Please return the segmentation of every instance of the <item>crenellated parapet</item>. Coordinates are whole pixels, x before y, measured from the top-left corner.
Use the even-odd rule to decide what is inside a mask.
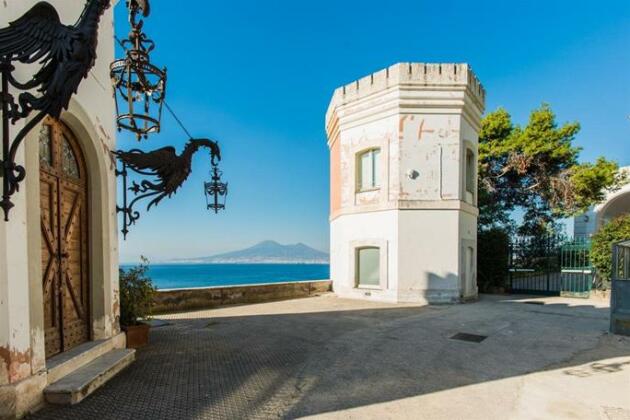
[[[452,97],[454,91],[462,92],[462,101],[466,98],[470,99],[475,109],[475,114],[482,114],[484,110],[486,91],[469,64],[463,63],[398,63],[335,89],[326,114],[326,125],[330,136],[338,122],[335,113],[336,109],[345,105],[360,102],[373,96],[383,95],[394,89],[412,92],[431,91],[444,92],[446,97]],[[405,99],[400,94],[397,99]],[[435,100],[439,99],[438,95],[433,97]]]

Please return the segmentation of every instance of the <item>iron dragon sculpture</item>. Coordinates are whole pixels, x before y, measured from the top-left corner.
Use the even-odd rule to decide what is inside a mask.
[[[89,74],[95,63],[97,56],[98,31],[101,17],[110,4],[110,0],[88,0],[77,22],[73,25],[63,25],[55,8],[47,2],[39,2],[21,17],[0,30],[0,72],[2,76],[2,85],[0,100],[2,107],[2,159],[0,163],[2,170],[3,188],[0,206],[4,212],[5,221],[8,221],[9,212],[14,205],[11,201],[11,196],[19,190],[19,185],[26,176],[26,169],[15,162],[17,151],[27,134],[47,116],[59,118],[63,110],[67,109],[71,98],[77,91],[80,84]],[[32,65],[40,65],[30,81],[23,82],[16,80],[13,75],[15,62]],[[28,117],[33,110],[38,112],[19,132],[11,143],[9,124]],[[21,92],[16,99],[9,91],[10,86]]]
[[[113,152],[116,157],[122,164],[122,169],[116,171],[116,175],[123,177],[123,206],[118,206],[117,211],[123,214],[123,227],[121,231],[125,239],[129,231],[129,226],[134,225],[141,215],[134,207],[140,201],[150,199],[146,207],[147,211],[156,206],[166,197],[172,197],[188,178],[192,171],[192,160],[195,153],[202,147],[210,149],[211,159],[211,164],[215,169],[221,159],[221,153],[217,142],[207,139],[190,139],[185,146],[183,152],[178,155],[174,147],[170,146],[147,152],[137,149]],[[132,181],[131,186],[128,185],[129,170],[141,175],[155,178],[152,180]],[[128,192],[133,193],[134,197],[129,199]]]

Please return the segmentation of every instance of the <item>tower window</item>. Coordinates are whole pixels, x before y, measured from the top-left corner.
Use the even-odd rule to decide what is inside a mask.
[[[358,248],[356,254],[357,277],[356,282],[358,286],[378,287],[380,284],[380,249],[377,247],[365,247],[361,248]]]
[[[465,172],[466,201],[471,202],[469,203],[474,204],[476,177],[476,173],[475,156],[474,152],[470,149],[466,149]]]
[[[380,149],[370,149],[359,154],[357,160],[358,172],[358,181],[357,186],[359,191],[373,190],[379,188],[380,184],[379,174],[380,170]]]

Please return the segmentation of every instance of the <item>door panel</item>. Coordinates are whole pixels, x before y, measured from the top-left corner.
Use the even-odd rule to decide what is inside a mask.
[[[67,182],[62,182],[62,189],[61,211],[62,217],[62,257],[61,261],[63,290],[64,294],[63,309],[64,341],[66,350],[88,340],[88,316],[87,312],[88,302],[86,275],[83,264],[84,247],[82,242],[84,230],[83,203],[84,198],[81,189]]]
[[[44,300],[45,346],[47,356],[53,355],[62,351],[60,316],[60,294],[59,285],[60,269],[58,255],[58,184],[56,178],[42,171],[40,178],[41,210],[41,234],[42,272],[43,276],[42,283]]]
[[[87,199],[85,164],[78,145],[71,132],[59,122],[49,119],[45,123],[40,136],[40,179],[42,263],[46,349],[47,357],[66,351],[90,339],[89,281]]]

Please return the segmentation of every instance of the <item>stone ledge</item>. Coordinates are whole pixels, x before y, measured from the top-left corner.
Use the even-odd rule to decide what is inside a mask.
[[[101,356],[116,348],[118,349],[125,348],[125,334],[121,333],[111,338],[107,339],[90,341],[82,344],[68,351],[59,354],[46,361],[46,366],[48,373],[48,382],[52,383],[56,382],[65,376],[91,362]]]
[[[80,402],[99,388],[125,368],[135,360],[135,350],[131,349],[114,349],[96,359],[84,366],[45,388],[44,392],[46,400],[51,404],[68,405],[73,405]]]
[[[461,200],[398,200],[396,201],[389,201],[384,204],[377,203],[373,205],[369,204],[344,207],[334,212],[329,215],[329,223],[344,216],[391,211],[460,211],[478,218],[479,212],[478,208]]]
[[[233,304],[240,304],[259,303],[305,297],[327,292],[331,290],[331,280],[322,280],[320,281],[310,281],[271,283],[255,285],[232,286],[185,289],[174,289],[158,291],[154,300],[154,313],[159,314],[204,309]]]

